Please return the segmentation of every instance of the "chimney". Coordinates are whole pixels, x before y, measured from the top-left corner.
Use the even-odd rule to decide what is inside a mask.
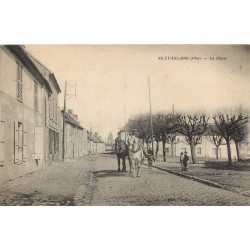
[[[73,115],[73,110],[72,109],[68,109],[68,113],[71,115]]]
[[[94,134],[97,138],[98,134],[96,131]]]
[[[74,113],[73,117],[78,121],[78,115],[75,115]]]

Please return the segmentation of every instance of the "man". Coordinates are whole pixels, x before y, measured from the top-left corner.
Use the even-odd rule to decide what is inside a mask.
[[[184,155],[183,159],[183,163],[184,171],[187,171],[188,169],[188,164],[189,158],[187,154],[187,152],[185,152]]]
[[[181,171],[184,171],[183,160],[184,156],[182,151],[180,154],[180,159]]]
[[[117,152],[119,143],[123,141],[121,137],[121,131],[119,131],[118,134],[118,136],[115,140],[115,152]]]

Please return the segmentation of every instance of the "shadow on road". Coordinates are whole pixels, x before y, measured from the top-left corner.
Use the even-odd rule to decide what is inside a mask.
[[[96,177],[100,178],[113,177],[121,177],[129,175],[129,171],[124,172],[120,171],[122,172],[118,172],[117,170],[102,170],[98,171],[93,171],[93,175]]]

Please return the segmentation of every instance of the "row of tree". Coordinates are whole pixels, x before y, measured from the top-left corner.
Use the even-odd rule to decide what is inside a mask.
[[[161,112],[152,115],[153,125],[153,138],[152,136],[150,124],[150,114],[148,113],[135,115],[132,119],[131,117],[124,128],[129,130],[136,129],[139,133],[139,137],[149,146],[153,139],[156,143],[155,157],[157,158],[159,149],[159,143],[162,142],[163,150],[163,160],[166,161],[166,151],[165,146],[169,143],[172,147],[179,142],[178,135],[184,136],[186,143],[190,145],[192,161],[196,164],[196,145],[202,143],[202,136],[206,136],[206,138],[216,146],[216,155],[218,159],[218,152],[220,145],[225,142],[227,146],[228,160],[229,165],[232,165],[231,147],[230,143],[233,139],[235,143],[238,160],[240,160],[239,145],[246,137],[248,130],[248,110],[241,107],[224,109],[216,111],[214,115],[209,116],[203,112],[190,112],[189,114],[181,112],[174,114],[173,113]]]

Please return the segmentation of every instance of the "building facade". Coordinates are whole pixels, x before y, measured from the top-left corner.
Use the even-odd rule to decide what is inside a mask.
[[[207,135],[206,137],[205,135],[201,137],[200,144],[197,144],[196,149],[195,147],[196,153],[196,157],[199,158],[212,159],[216,159],[216,147],[211,141],[207,139]],[[167,157],[175,156],[179,156],[181,152],[187,152],[189,156],[190,155],[191,155],[190,145],[185,141],[185,137],[181,135],[177,135],[176,137],[176,141],[177,143],[172,145],[166,143],[165,148],[165,152]],[[221,159],[226,159],[228,155],[227,154],[227,146],[225,142],[224,142],[219,146],[218,151],[218,158]],[[243,142],[240,146],[240,154],[243,156],[250,157],[250,149],[248,143],[249,142]],[[232,159],[237,159],[236,146],[233,140],[232,140],[230,145],[231,147],[231,151]],[[122,130],[121,133],[121,138],[126,141],[129,137],[131,133],[132,132]],[[163,155],[163,146],[162,142],[159,142],[159,145],[158,154],[160,160]],[[154,152],[156,152],[156,143],[154,140]],[[151,147],[152,143],[148,146]],[[147,148],[147,145],[144,146]]]
[[[0,46],[0,125],[0,182],[11,179],[36,170],[43,167],[49,158],[49,140],[50,136],[49,129],[51,126],[49,113],[58,108],[56,102],[53,107],[49,105],[49,101],[52,95],[56,100],[61,88],[54,90],[50,81],[43,75],[34,62],[30,55],[23,46],[12,45]]]
[[[78,158],[83,156],[88,155],[89,148],[88,135],[88,131],[80,125],[77,115],[73,114],[73,110],[69,109],[68,112],[65,112],[65,119],[64,150],[64,157],[65,159],[69,159]],[[63,142],[63,117],[64,111],[61,111],[61,122],[60,141],[61,146]],[[60,151],[60,155],[62,155],[62,151],[63,149],[61,147]]]

